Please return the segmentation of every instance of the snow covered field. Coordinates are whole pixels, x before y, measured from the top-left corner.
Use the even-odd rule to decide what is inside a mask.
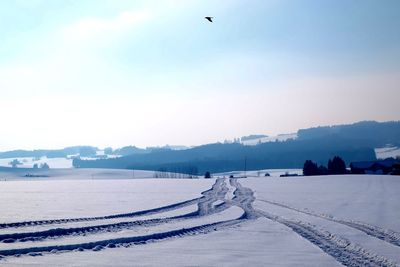
[[[19,168],[32,168],[35,163],[39,166],[44,163],[47,163],[50,167],[51,168],[72,168],[72,159],[62,158],[53,158],[41,157],[40,159],[36,159],[32,157],[19,157],[15,158],[1,158],[0,161],[0,166],[5,167],[11,167],[10,162],[14,160],[18,160],[21,164],[18,165]]]
[[[0,180],[14,181],[18,180],[25,181],[50,180],[52,181],[57,180],[109,180],[122,179],[145,178],[154,178],[157,172],[151,171],[136,170],[116,169],[51,169],[47,170],[37,169],[38,170],[30,169],[24,169],[20,168],[14,169],[8,168],[0,172]],[[37,176],[35,177],[26,177],[30,175]]]
[[[400,149],[399,147],[387,146],[389,147],[377,148],[375,149],[375,153],[377,158],[379,159],[383,159],[390,158],[390,157],[395,158],[400,156]]]
[[[14,180],[0,181],[0,265],[11,266],[39,266],[43,265],[86,266],[297,266],[396,266],[400,261],[400,178],[395,176],[366,176],[368,175],[282,178],[274,177],[256,177],[244,179],[131,179],[113,179],[113,171],[108,170],[108,179],[91,179],[92,170],[75,170],[75,174],[69,176],[64,173],[60,180],[55,177],[38,180]],[[65,179],[78,175],[79,179]],[[115,171],[116,176],[121,176],[120,171]]]

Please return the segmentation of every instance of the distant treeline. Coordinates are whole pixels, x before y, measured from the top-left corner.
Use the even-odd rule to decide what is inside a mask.
[[[74,146],[72,147],[67,147],[62,149],[54,150],[16,150],[4,152],[0,152],[0,158],[14,158],[29,157],[38,158],[46,156],[48,158],[61,158],[66,157],[69,155],[74,155],[78,154],[83,157],[87,157],[96,155],[98,148],[90,146]]]
[[[249,170],[272,168],[302,168],[303,164],[307,159],[312,158],[321,163],[336,155],[341,155],[347,162],[363,160],[375,160],[375,153],[373,148],[357,143],[357,140],[348,140],[335,137],[304,140],[292,140],[284,142],[277,142],[265,143],[254,146],[246,146],[238,143],[226,144],[221,143],[205,145],[186,150],[176,151],[168,150],[160,151],[156,151],[146,154],[138,154],[112,159],[87,160],[75,159],[72,164],[78,168],[112,168],[133,169],[156,170],[162,169],[168,171],[180,170],[185,173],[189,170],[197,169],[199,174],[203,174],[207,171],[216,172],[221,172],[244,169],[246,160],[246,168]]]
[[[340,155],[346,162],[372,160],[376,160],[374,148],[387,145],[400,146],[400,122],[386,122],[382,123],[371,121],[367,121],[348,125],[342,125],[298,130],[298,139],[264,143],[253,146],[246,146],[239,143],[222,143],[210,144],[182,150],[175,150],[169,147],[140,149],[134,146],[129,146],[117,149],[107,148],[103,150],[106,155],[119,155],[123,157],[105,159],[95,155],[99,148],[88,146],[81,146],[69,147],[58,150],[35,150],[31,151],[19,150],[4,152],[0,153],[0,158],[35,157],[65,157],[69,155],[79,155],[83,157],[97,157],[97,160],[83,160],[79,158],[74,158],[73,165],[77,168],[104,168],[137,169],[172,172],[173,173],[185,173],[190,175],[203,174],[207,171],[214,172],[221,172],[247,169],[252,170],[272,168],[302,168],[305,160],[312,159],[319,165],[325,164],[328,160],[336,155]]]
[[[63,158],[72,155],[78,155],[82,157],[105,158],[101,155],[97,155],[97,151],[100,151],[100,149],[96,147],[90,146],[74,146],[72,147],[68,147],[61,149],[47,150],[43,149],[33,150],[17,150],[2,152],[0,152],[0,158],[17,158],[28,157],[39,158],[45,156],[49,158]],[[125,147],[114,149],[114,150],[110,147],[104,148],[104,154],[107,155],[125,156],[135,154],[144,154],[159,150],[171,150],[174,148],[164,147],[149,147],[144,149],[133,146],[125,146]]]
[[[400,122],[398,121],[385,122],[367,121],[363,121],[354,124],[320,127],[298,130],[298,139],[301,140],[336,137],[348,140],[348,141],[357,140],[357,144],[376,148],[378,147],[382,147],[388,144],[395,146],[400,146]]]
[[[333,159],[328,161],[327,167],[323,165],[319,165],[310,160],[306,160],[303,167],[303,174],[304,176],[325,175],[334,175],[350,173],[346,168],[346,164],[344,160],[338,156],[335,156]]]
[[[220,143],[204,145],[189,149],[177,151],[171,150],[154,150],[147,153],[134,153],[123,157],[111,159],[87,160],[75,159],[73,165],[78,168],[113,168],[174,171],[178,170],[184,173],[193,173],[193,170],[197,170],[199,174],[203,174],[207,171],[216,172],[221,172],[247,169],[252,170],[271,168],[302,168],[305,161],[311,158],[319,165],[323,164],[336,155],[340,155],[347,162],[376,159],[374,149],[389,144],[400,146],[400,122],[386,122],[382,123],[369,121],[354,124],[298,130],[298,139],[279,142],[262,143],[255,146],[246,146],[239,143]]]
[[[133,153],[123,157],[111,159],[87,160],[75,159],[73,165],[78,168],[112,168],[174,171],[193,174],[193,170],[197,170],[198,174],[202,174],[207,171],[216,172],[221,172],[246,169],[251,170],[270,168],[302,168],[305,161],[311,158],[319,165],[323,164],[336,155],[340,155],[347,162],[376,159],[374,149],[389,144],[400,147],[400,122],[386,122],[382,123],[371,121],[366,121],[348,125],[343,125],[305,129],[298,131],[298,139],[281,142],[274,142],[264,143],[254,146],[246,146],[239,143],[220,143],[204,145],[189,149],[176,151],[166,149],[143,152],[134,147],[125,150],[122,154]]]
[[[258,134],[256,135],[250,135],[241,137],[240,139],[242,142],[251,140],[263,138],[267,137],[269,136],[265,135]]]

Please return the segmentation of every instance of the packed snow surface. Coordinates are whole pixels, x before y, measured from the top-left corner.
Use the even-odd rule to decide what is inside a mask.
[[[50,170],[35,169],[9,168],[3,171],[0,171],[0,180],[7,180],[5,181],[14,180],[30,181],[45,180],[105,180],[126,179],[147,178],[155,178],[157,172],[151,171],[138,170],[116,169],[48,169]],[[165,176],[171,176],[167,172]]]
[[[57,178],[55,173],[48,179],[12,179],[0,181],[0,265],[11,266],[171,266],[391,266],[397,266],[400,262],[400,180],[397,176],[358,175],[300,177],[251,177],[242,179],[223,177],[211,179],[143,179],[137,178],[113,179],[113,171],[108,170],[108,179],[91,179],[90,174],[93,170],[82,170],[74,172],[82,178],[65,179],[68,175],[61,173],[63,178]],[[115,176],[122,174],[116,171]]]

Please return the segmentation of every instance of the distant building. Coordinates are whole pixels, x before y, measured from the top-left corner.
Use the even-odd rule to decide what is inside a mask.
[[[395,168],[395,164],[396,165],[400,164],[400,161],[392,158],[389,158],[384,160],[368,161],[353,162],[350,164],[351,172],[351,173],[356,174],[388,174],[392,173]]]
[[[392,175],[400,175],[400,163],[398,163],[394,165],[394,168],[392,172]]]

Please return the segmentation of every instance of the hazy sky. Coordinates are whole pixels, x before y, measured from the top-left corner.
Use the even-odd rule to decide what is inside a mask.
[[[119,147],[132,144],[140,147],[169,144],[190,145],[219,141],[256,133],[273,134],[294,132],[299,128],[367,120],[400,120],[400,1],[396,0],[239,0],[142,0],[8,0],[0,2],[0,150],[43,148],[59,148],[71,145],[86,145]],[[214,16],[216,21],[211,25],[203,16]]]

